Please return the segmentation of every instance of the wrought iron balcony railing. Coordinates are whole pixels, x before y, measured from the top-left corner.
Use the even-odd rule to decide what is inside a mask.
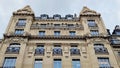
[[[14,66],[2,66],[4,67],[0,67],[1,68],[17,68]]]
[[[17,34],[13,32],[8,32],[10,33],[6,33],[5,32],[4,37],[17,36],[17,37],[20,36],[25,36],[23,37],[28,36],[31,35],[27,32],[25,32],[18,34]]]
[[[62,49],[60,48],[54,48],[53,51],[53,55],[62,55]]]
[[[72,26],[62,25],[58,26],[50,25],[43,26],[39,24],[32,24],[31,27],[33,29],[83,29],[85,28],[81,25],[76,25]]]
[[[44,55],[45,49],[43,48],[36,48],[35,51],[35,55]]]
[[[107,48],[103,47],[104,48],[96,48],[98,47],[94,48],[95,52],[95,54],[109,54]]]
[[[80,55],[80,50],[78,49],[71,48],[70,50],[70,54],[73,55]]]
[[[6,54],[18,54],[20,50],[20,47],[7,47]]]
[[[115,68],[113,67],[98,67],[101,68]]]
[[[120,45],[120,40],[111,40],[111,44],[114,45]]]

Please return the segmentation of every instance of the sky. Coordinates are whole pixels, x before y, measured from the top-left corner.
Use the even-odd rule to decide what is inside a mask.
[[[72,14],[76,13],[78,17],[81,10],[82,10],[83,6],[87,6],[87,7],[100,13],[101,13],[101,16],[107,29],[111,29],[110,30],[111,33],[116,25],[120,25],[120,0],[1,0],[0,3],[0,39],[3,38],[3,34],[4,34],[9,22],[10,18],[11,17],[13,12],[26,6],[26,5],[30,5],[30,6],[34,12],[35,14],[35,16],[40,16],[40,14],[47,14],[51,16],[55,14],[59,14],[63,16],[65,16],[67,14]]]

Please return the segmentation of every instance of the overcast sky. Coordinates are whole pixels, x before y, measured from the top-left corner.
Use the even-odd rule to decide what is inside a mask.
[[[83,6],[87,6],[87,7],[96,11],[100,13],[101,13],[103,20],[105,24],[106,28],[110,29],[112,33],[113,28],[114,30],[115,25],[120,25],[120,0],[1,0],[0,3],[0,38],[2,38],[6,28],[9,22],[10,18],[12,15],[13,11],[15,11],[21,8],[22,8],[27,5],[30,5],[34,12],[35,12],[35,16],[40,16],[40,14],[44,14],[44,13],[49,15],[52,16],[54,14],[61,14],[63,16],[67,14],[72,14],[76,13],[78,16],[81,10],[82,10]]]

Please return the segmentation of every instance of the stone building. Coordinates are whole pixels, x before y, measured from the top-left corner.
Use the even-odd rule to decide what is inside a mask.
[[[117,25],[114,30],[110,38],[111,46],[113,50],[115,56],[119,66],[120,68],[120,26],[118,25]]]
[[[60,16],[62,15],[56,14],[51,17],[49,15],[45,14],[41,14],[40,17],[36,17],[33,11],[30,7],[31,6],[27,6],[14,12],[13,13],[10,20],[7,28],[3,38],[0,43],[0,67],[3,68],[119,68],[118,62],[114,53],[117,53],[116,50],[114,52],[112,47],[110,46],[111,44],[109,41],[110,35],[109,35],[102,19],[100,13],[97,12],[86,7],[85,8],[84,6],[78,17],[76,14],[72,15],[70,14],[63,16],[65,17]]]

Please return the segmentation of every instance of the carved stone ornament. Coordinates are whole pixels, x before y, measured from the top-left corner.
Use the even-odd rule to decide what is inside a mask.
[[[88,42],[91,43],[103,43],[103,42],[107,43],[106,39],[99,38],[95,38],[93,39],[92,39]]]
[[[21,43],[26,43],[26,39],[20,38],[21,37],[17,38],[19,37],[13,37],[15,38],[10,38],[5,40],[4,43],[20,43],[23,42]]]
[[[92,10],[85,6],[86,7],[83,7],[82,11],[79,13],[82,15],[100,15],[100,13],[95,12],[97,11]]]

